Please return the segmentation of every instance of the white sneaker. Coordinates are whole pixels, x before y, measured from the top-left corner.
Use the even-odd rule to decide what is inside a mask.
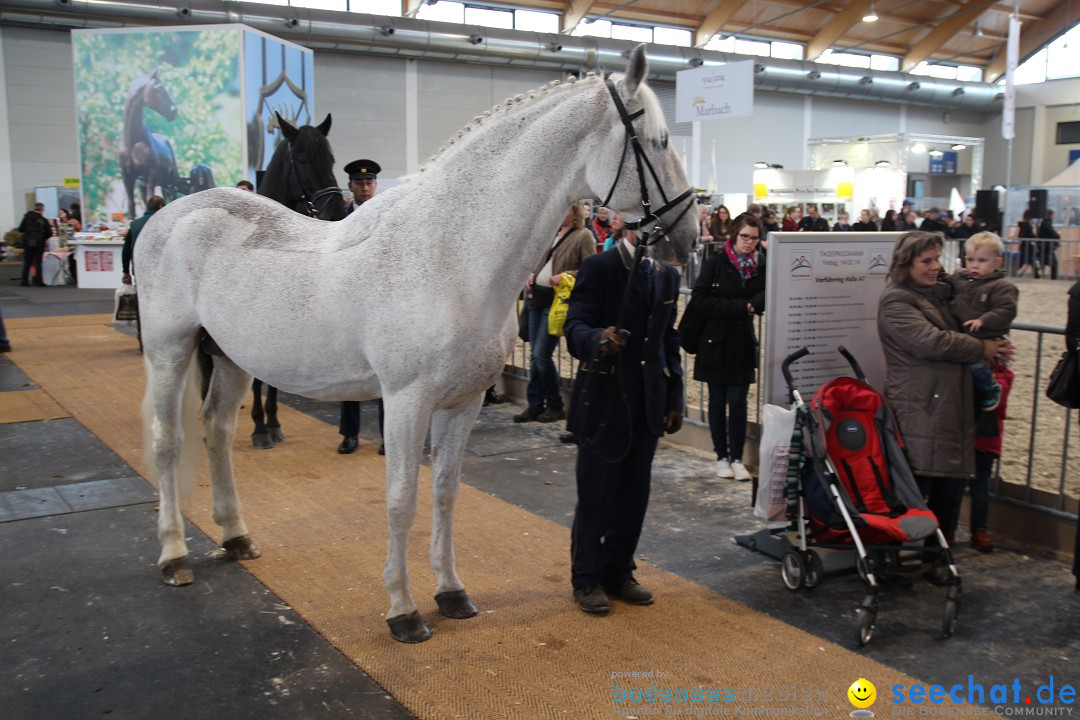
[[[716,466],[716,470],[715,472],[717,477],[727,479],[731,479],[735,477],[731,464],[727,459],[717,460]]]
[[[730,468],[734,478],[739,481],[748,481],[752,479],[752,475],[746,468],[741,461],[735,460],[730,463]]]

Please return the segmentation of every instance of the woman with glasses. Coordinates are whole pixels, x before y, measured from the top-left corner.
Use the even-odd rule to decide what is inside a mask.
[[[750,384],[754,382],[757,363],[757,343],[754,326],[755,316],[764,313],[765,293],[764,259],[759,250],[763,229],[759,220],[747,214],[736,218],[723,246],[707,260],[693,289],[691,303],[709,319],[703,332],[695,362],[694,379],[708,384],[709,394],[708,416],[714,448],[717,456],[716,473],[717,477],[748,481],[752,476],[742,462],[747,423],[747,399]]]

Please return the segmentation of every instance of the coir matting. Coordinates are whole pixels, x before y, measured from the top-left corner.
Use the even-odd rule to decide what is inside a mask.
[[[615,716],[755,714],[848,716],[852,709],[845,691],[857,678],[870,678],[881,691],[897,683],[911,684],[911,678],[849,650],[824,641],[645,563],[637,577],[657,595],[651,608],[615,604],[609,617],[588,617],[573,605],[569,583],[568,530],[468,486],[462,486],[455,521],[458,570],[481,613],[468,621],[441,618],[433,601],[434,579],[427,558],[430,535],[430,471],[420,468],[421,507],[410,538],[409,567],[415,599],[435,635],[426,643],[404,646],[389,637],[384,615],[389,603],[381,578],[387,542],[384,463],[369,443],[349,457],[336,454],[337,428],[285,407],[280,416],[287,440],[272,450],[253,450],[242,415],[235,445],[235,468],[248,525],[264,555],[243,566],[294,609],[322,635],[419,718],[598,718]],[[12,320],[7,324],[15,350],[9,357],[59,406],[146,478],[140,415],[145,375],[135,340],[108,326],[109,316]],[[220,540],[220,530],[212,521],[205,456],[199,484],[185,515],[203,531]],[[694,688],[732,688],[742,700],[734,702],[692,700]],[[632,701],[634,691],[679,691],[688,688],[687,701]],[[162,585],[160,592],[199,592],[199,569],[221,558],[192,557],[197,584],[176,590]],[[147,573],[146,583],[160,583],[156,573]],[[758,692],[759,700],[745,700],[747,692]]]

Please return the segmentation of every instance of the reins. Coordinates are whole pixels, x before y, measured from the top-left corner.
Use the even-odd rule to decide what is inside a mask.
[[[643,232],[635,247],[635,251],[624,289],[615,327],[616,334],[623,329],[633,286],[646,247],[655,244],[668,235],[669,228],[675,227],[695,203],[692,186],[673,199],[668,199],[658,175],[641,146],[633,121],[645,114],[645,107],[629,114],[609,75],[604,80],[626,131],[623,150],[615,178],[602,206],[608,207],[618,185],[624,167],[628,149],[632,148],[640,185],[641,202],[644,214],[639,220],[625,224],[628,229],[635,230],[656,221],[688,199],[688,203],[668,226],[658,224]],[[595,433],[591,438],[579,436],[578,443],[581,447],[595,450],[606,463],[617,463],[627,456],[631,447],[633,422],[623,376],[617,372],[617,356],[599,357],[607,340],[601,340],[597,351],[582,370],[588,374],[583,384],[580,403],[577,408],[578,427],[592,401],[594,379],[598,375],[615,375],[628,420],[627,443],[621,454],[610,460],[597,449],[597,444],[604,434],[611,414],[611,403],[607,406]],[[645,175],[647,168],[665,203],[657,211],[652,211]],[[655,233],[650,239],[650,232]]]
[[[291,144],[288,144],[287,149],[289,164],[292,174],[300,190],[300,201],[304,203],[306,207],[304,213],[313,218],[317,218],[319,214],[320,208],[316,205],[320,200],[325,204],[326,199],[336,193],[340,195],[343,189],[336,187],[328,187],[321,189],[314,193],[309,193],[306,188],[297,171],[295,161],[292,152]]]

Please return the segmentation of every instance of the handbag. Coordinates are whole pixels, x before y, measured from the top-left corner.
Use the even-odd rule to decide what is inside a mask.
[[[524,290],[522,294],[518,299],[517,303],[518,317],[518,338],[523,342],[529,342],[529,327],[527,302],[524,298]]]
[[[132,285],[124,285],[117,289],[114,298],[115,305],[114,314],[114,321],[120,323],[135,323],[138,317],[138,304],[136,291]]]
[[[569,305],[569,300],[576,281],[576,277],[565,272],[560,282],[555,289],[555,296],[549,311],[548,322],[548,331],[550,335],[560,336],[564,334],[564,327]]]
[[[679,336],[679,343],[683,350],[690,354],[695,354],[698,350],[699,345],[709,318],[697,308],[692,300],[685,308],[678,328]]]
[[[1070,349],[1065,351],[1050,376],[1046,391],[1047,397],[1056,403],[1067,408],[1074,409],[1080,408],[1080,356],[1080,350]]]

